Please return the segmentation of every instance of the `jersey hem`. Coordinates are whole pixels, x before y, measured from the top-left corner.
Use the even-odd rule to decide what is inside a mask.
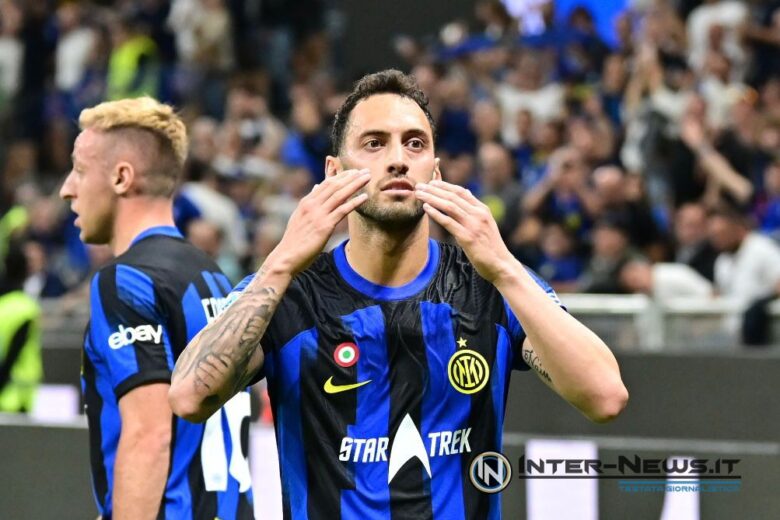
[[[114,392],[118,401],[122,397],[130,391],[140,386],[149,384],[162,382],[170,384],[172,372],[168,370],[156,370],[142,373],[138,373],[127,378],[114,388]]]

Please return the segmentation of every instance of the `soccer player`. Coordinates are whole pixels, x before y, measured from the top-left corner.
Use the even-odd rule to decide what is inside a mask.
[[[334,156],[327,157],[325,180],[304,197],[291,217],[285,235],[257,273],[241,282],[232,293],[228,310],[190,343],[175,367],[169,398],[175,413],[201,421],[248,384],[266,376],[274,413],[286,518],[498,519],[499,495],[484,494],[469,483],[469,464],[480,452],[500,450],[505,403],[511,369],[534,369],[550,387],[595,421],[608,421],[620,412],[628,399],[615,358],[601,340],[562,309],[553,291],[510,255],[487,208],[465,189],[443,182],[434,151],[434,125],[424,96],[410,77],[391,70],[369,75],[359,81],[336,115],[332,133]],[[350,238],[330,253],[319,254],[335,226],[347,215]],[[428,237],[431,217],[456,238],[458,246],[435,242]]]
[[[174,416],[166,399],[174,363],[190,339],[220,312],[231,286],[215,263],[185,240],[173,225],[172,198],[187,152],[186,127],[171,108],[148,97],[104,103],[81,112],[79,122],[82,130],[74,145],[73,166],[60,191],[61,197],[70,201],[83,242],[109,245],[116,257],[91,280],[91,318],[85,334],[82,381],[89,425],[93,488],[102,519],[253,519],[250,479],[245,450],[250,396],[242,392],[213,411],[205,424],[193,424]]]

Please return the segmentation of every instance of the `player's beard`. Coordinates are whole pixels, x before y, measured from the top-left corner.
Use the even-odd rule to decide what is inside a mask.
[[[365,202],[356,208],[356,212],[368,222],[384,230],[393,231],[412,229],[418,225],[424,214],[423,203],[411,193],[412,200],[393,201],[385,203],[378,200],[382,193],[379,189],[372,194],[364,188],[357,193],[366,193],[370,196]]]

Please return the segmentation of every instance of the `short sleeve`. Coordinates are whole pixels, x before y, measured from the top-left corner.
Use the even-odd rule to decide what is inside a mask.
[[[255,273],[252,273],[240,281],[231,291],[226,298],[225,305],[224,309],[227,310],[241,295],[249,284],[255,278]]]
[[[89,332],[91,349],[106,366],[111,385],[118,399],[131,390],[139,386],[156,382],[170,382],[174,359],[166,323],[157,300],[153,280],[145,273],[133,267],[119,264],[101,270],[91,281],[91,316]]]
[[[513,358],[513,369],[523,371],[531,369],[523,360],[521,353],[522,345],[526,337],[524,329],[512,310],[508,302],[504,298],[504,305],[507,317],[508,331],[512,342]],[[561,302],[557,294],[551,286],[531,269],[525,268],[534,280],[557,305],[566,310],[565,306]]]

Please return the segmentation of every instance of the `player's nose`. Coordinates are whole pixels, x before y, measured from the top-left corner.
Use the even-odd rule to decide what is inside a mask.
[[[59,191],[59,195],[61,199],[68,200],[75,197],[75,190],[73,184],[72,177],[73,179],[73,173],[71,170],[66,177]]]
[[[409,169],[402,144],[395,143],[389,147],[388,152],[389,161],[387,169],[388,173],[395,175],[405,175]]]

